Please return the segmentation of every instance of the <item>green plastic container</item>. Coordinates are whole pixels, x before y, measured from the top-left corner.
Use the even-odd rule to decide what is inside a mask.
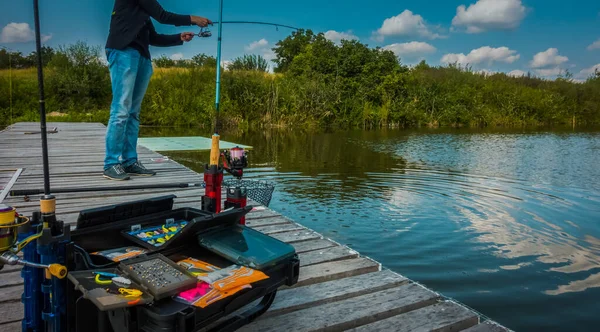
[[[257,231],[242,225],[232,225],[232,226],[221,228],[217,230],[198,234],[198,242],[200,246],[226,258],[238,265],[246,266],[254,269],[261,270],[275,265],[282,261],[295,255],[295,249],[293,246]]]

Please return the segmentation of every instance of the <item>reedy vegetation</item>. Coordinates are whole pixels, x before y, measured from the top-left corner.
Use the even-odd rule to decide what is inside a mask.
[[[222,76],[222,119],[225,125],[366,127],[395,126],[506,126],[567,124],[587,125],[600,123],[600,73],[595,74],[583,83],[573,82],[568,74],[553,81],[529,76],[514,78],[504,74],[484,75],[456,65],[433,67],[423,62],[411,68],[403,65],[392,52],[370,47],[357,41],[343,41],[338,46],[320,34],[299,30],[276,44],[274,73],[267,73],[267,61],[260,56],[248,55],[235,59]],[[214,114],[214,83],[216,63],[214,57],[200,54],[188,60],[172,60],[163,56],[155,59],[155,72],[143,103],[141,119],[144,125],[202,126],[211,124]],[[56,50],[44,48],[44,56],[48,112],[64,113],[60,121],[108,121],[111,98],[109,71],[99,58],[102,49],[79,42]],[[0,126],[16,121],[37,121],[37,83],[34,69],[17,69],[31,67],[33,55],[12,54],[13,76],[9,76],[7,52],[0,53],[0,102]]]

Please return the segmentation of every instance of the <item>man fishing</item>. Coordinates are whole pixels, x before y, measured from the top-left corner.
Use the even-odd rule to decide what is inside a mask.
[[[201,16],[175,14],[164,10],[157,0],[115,0],[106,47],[106,54],[109,66],[113,96],[106,136],[106,151],[104,163],[104,177],[113,180],[129,180],[131,175],[140,176],[153,176],[156,172],[145,168],[139,161],[136,148],[139,131],[139,124],[141,105],[153,72],[151,58],[148,45],[164,47],[181,45],[193,39],[195,33],[187,32],[179,34],[167,35],[157,33],[151,19],[153,18],[160,23],[176,26],[187,26],[196,25],[200,27],[205,27],[213,22]]]

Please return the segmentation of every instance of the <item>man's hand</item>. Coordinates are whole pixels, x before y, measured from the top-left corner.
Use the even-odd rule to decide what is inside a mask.
[[[193,38],[195,34],[190,32],[183,32],[180,37],[182,41],[187,42],[191,41]]]
[[[212,25],[213,23],[212,21],[206,18],[198,16],[191,15],[191,20],[192,24],[194,24],[200,27],[205,27],[209,25],[209,24]]]

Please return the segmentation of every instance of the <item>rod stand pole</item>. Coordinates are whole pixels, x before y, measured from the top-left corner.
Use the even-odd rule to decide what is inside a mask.
[[[40,122],[42,146],[43,167],[44,183],[44,191],[45,195],[50,195],[50,189],[48,151],[46,125],[45,99],[44,90],[43,65],[42,57],[41,36],[40,29],[39,6],[38,0],[33,0],[34,11],[35,31],[36,42],[37,64],[38,83],[39,95],[39,104]]]

